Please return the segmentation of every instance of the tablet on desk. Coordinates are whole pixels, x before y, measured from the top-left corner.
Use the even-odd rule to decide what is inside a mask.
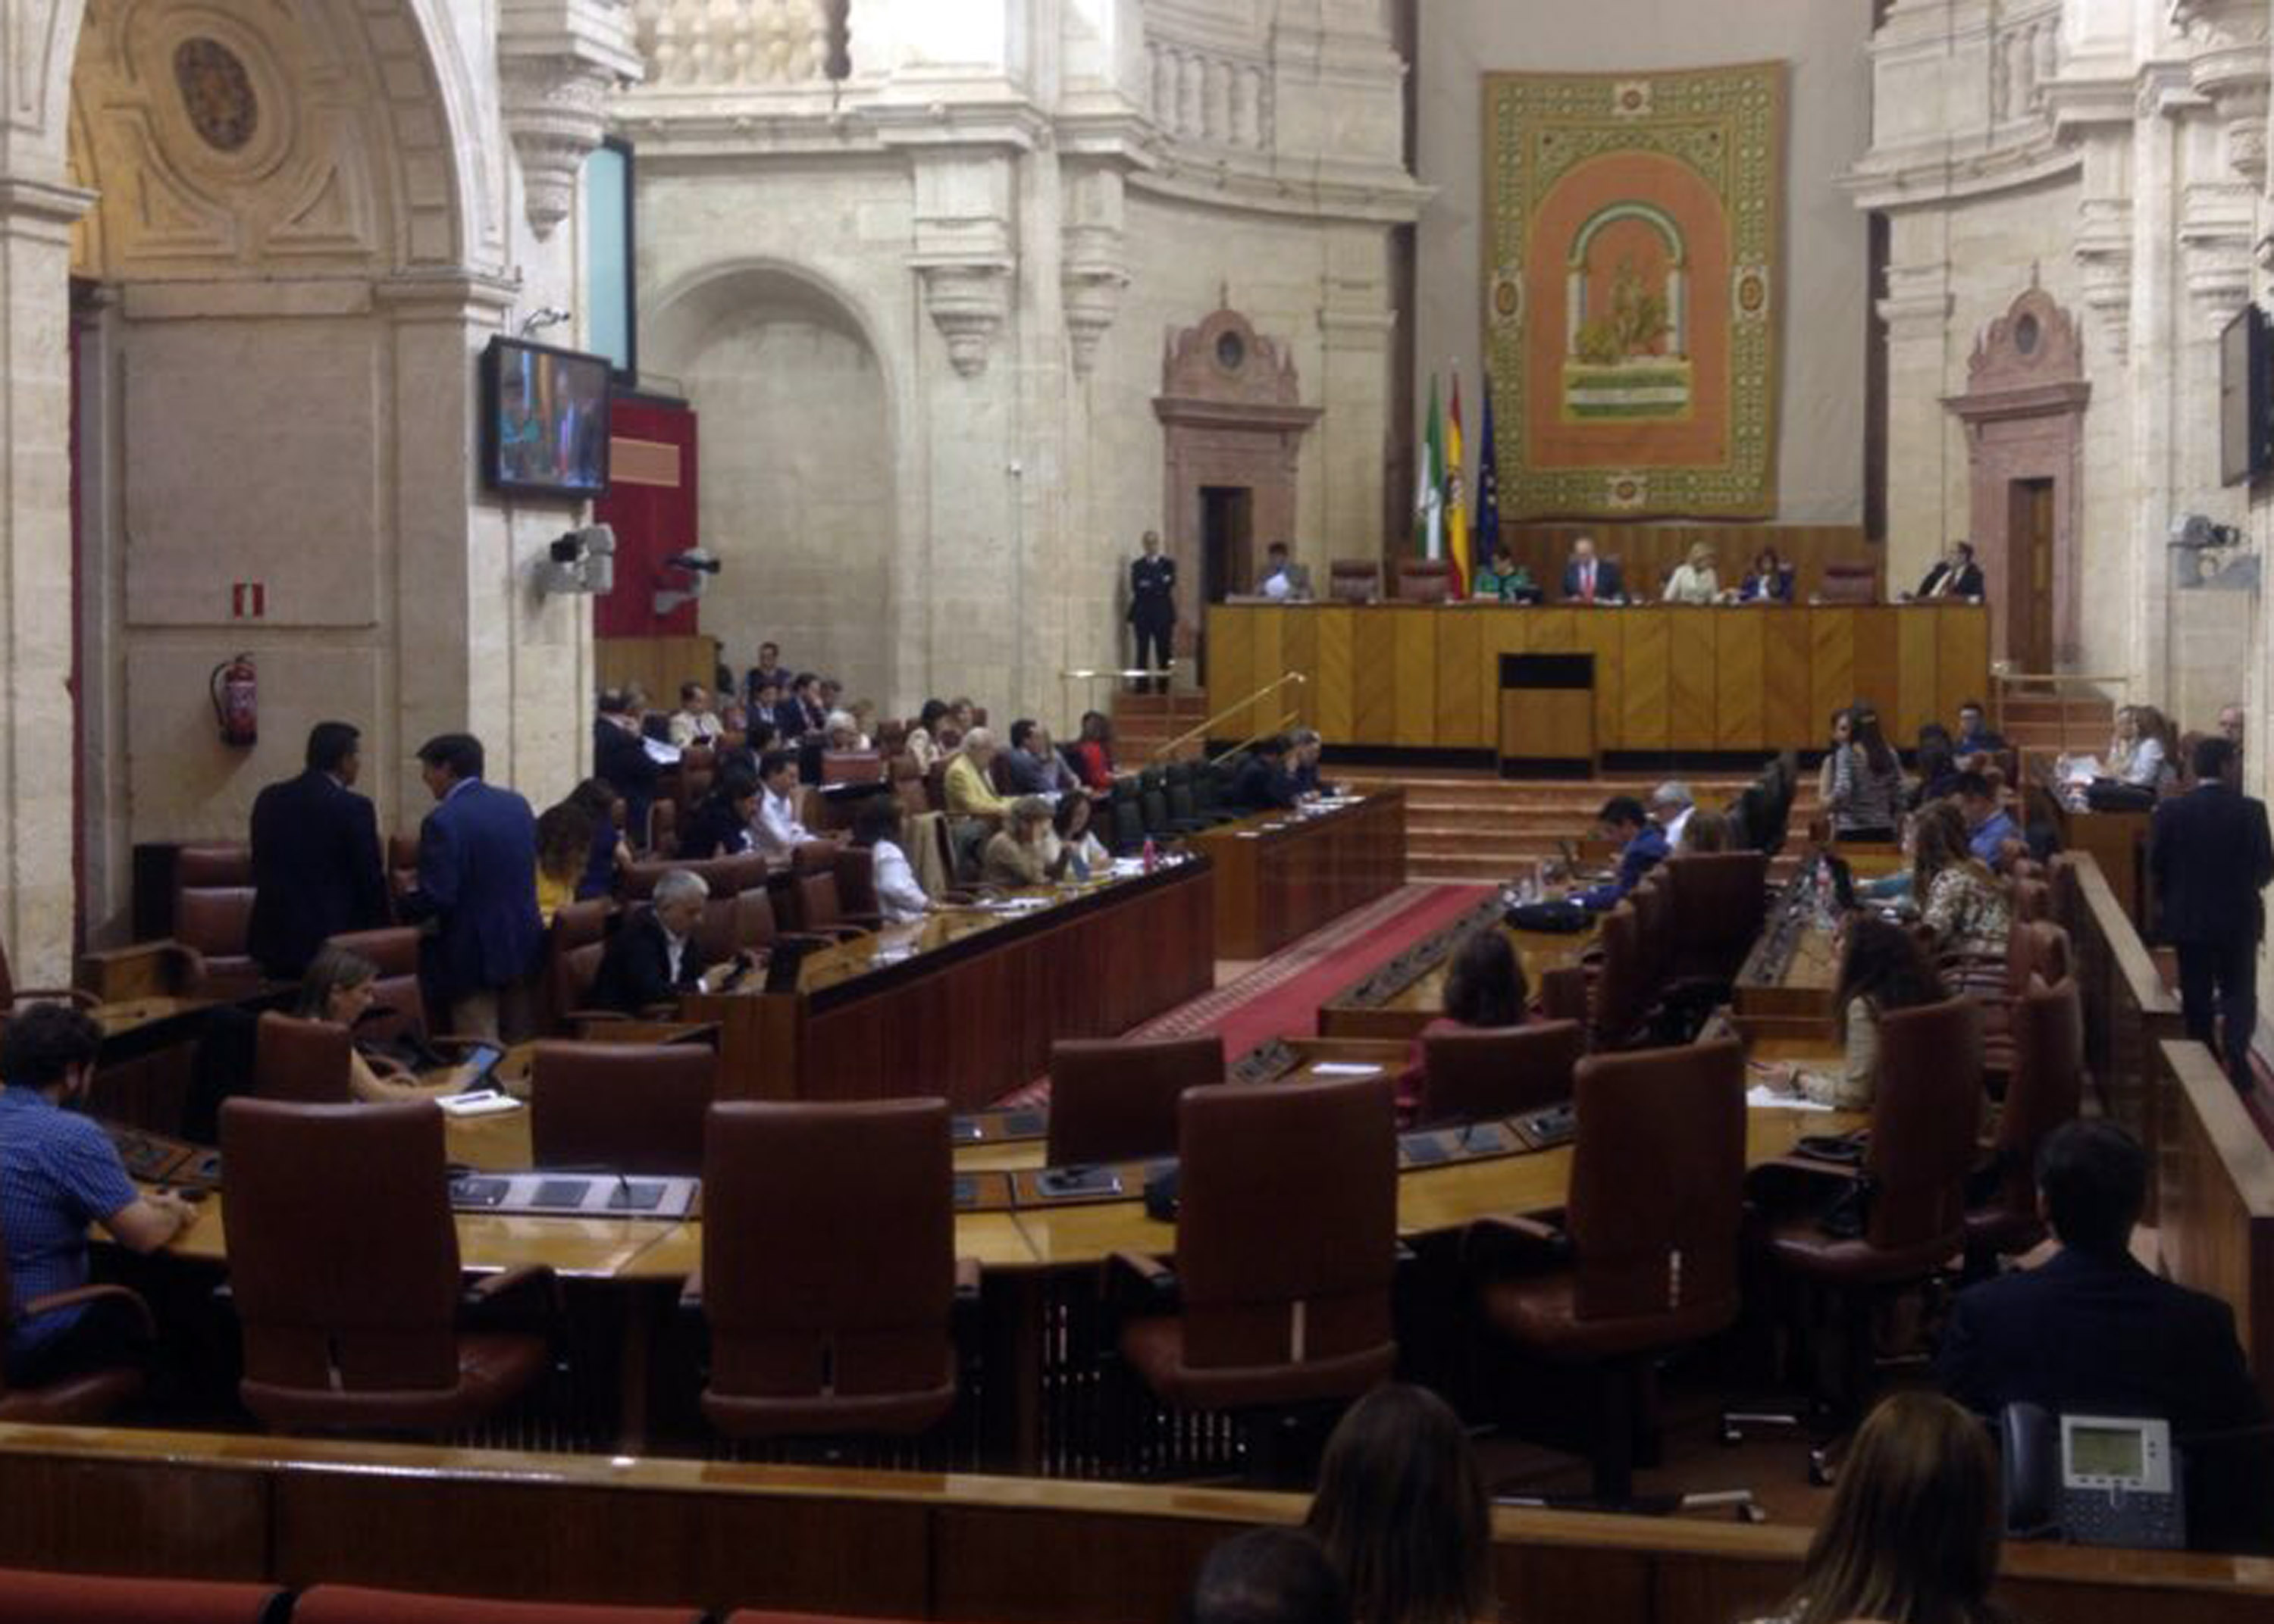
[[[471,1080],[456,1092],[462,1095],[491,1092],[491,1075],[502,1057],[503,1051],[497,1046],[485,1042],[475,1044],[461,1064],[470,1069]]]
[[[1048,1199],[1065,1199],[1081,1196],[1118,1196],[1123,1188],[1118,1174],[1111,1166],[1073,1166],[1044,1169],[1035,1177],[1036,1191]]]

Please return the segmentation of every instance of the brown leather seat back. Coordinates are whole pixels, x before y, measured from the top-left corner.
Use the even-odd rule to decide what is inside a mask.
[[[800,842],[790,853],[790,865],[793,875],[833,872],[839,848],[834,842],[823,840]]]
[[[821,761],[822,782],[826,785],[847,783],[869,784],[885,781],[886,773],[885,758],[879,751],[825,751]]]
[[[223,1214],[232,1292],[242,1328],[246,1380],[305,1389],[376,1391],[455,1387],[460,1373],[454,1324],[460,1291],[458,1244],[447,1193],[443,1116],[430,1101],[360,1105],[318,1105],[237,1098],[222,1104],[220,1142],[228,1174],[228,1198]]]
[[[337,934],[327,938],[325,944],[355,954],[372,962],[383,976],[417,975],[419,966],[419,930],[411,927],[390,927]]]
[[[1874,1184],[1864,1238],[1872,1248],[1887,1252],[1947,1245],[1954,1252],[1962,1242],[1965,1178],[1973,1163],[1984,1101],[1982,1084],[1983,1017],[1978,1003],[1962,996],[1938,1004],[1887,1012],[1879,1017],[1880,1075],[1875,1096],[1865,1167]]]
[[[1451,597],[1454,582],[1454,568],[1450,560],[1404,558],[1397,561],[1397,598],[1403,603],[1443,603]]]
[[[893,757],[891,765],[891,781],[893,792],[900,802],[904,818],[912,817],[935,809],[926,788],[924,773],[913,756],[905,755]]]
[[[1878,572],[1872,564],[1834,561],[1824,564],[1817,598],[1826,604],[1865,605],[1879,601]]]
[[[175,925],[175,939],[197,951],[215,970],[240,964],[250,966],[247,944],[251,914],[255,893],[250,885],[221,887],[186,887],[178,893]]]
[[[2013,1064],[1998,1128],[1997,1149],[2001,1172],[2000,1204],[2021,1214],[2035,1210],[2035,1155],[2046,1137],[2080,1113],[2084,1059],[2082,1004],[2076,982],[2065,979],[2050,987],[2036,980],[2014,1007],[2012,1018]]]
[[[176,853],[175,883],[177,890],[248,887],[254,883],[249,845],[215,843],[184,846]]]
[[[1734,978],[1762,929],[1766,916],[1767,856],[1758,852],[1677,854],[1663,865],[1670,891],[1674,951],[1684,972],[1724,980]]]
[[[875,889],[873,852],[867,848],[847,846],[839,848],[834,860],[833,873],[840,907],[847,914],[878,914],[882,909]]]
[[[352,1098],[350,1083],[352,1038],[349,1029],[334,1022],[303,1019],[272,1011],[260,1015],[256,1028],[253,1092],[262,1099],[325,1104],[345,1103]]]
[[[953,1196],[948,1106],[940,1099],[821,1104],[739,1101],[712,1106],[704,1154],[704,1306],[712,1330],[712,1390],[725,1395],[885,1394],[936,1388],[946,1366],[954,1277]]]
[[[618,890],[626,899],[637,900],[651,898],[656,883],[664,875],[675,870],[686,870],[704,879],[713,898],[736,894],[739,891],[766,883],[767,864],[762,853],[740,853],[735,855],[688,861],[652,859],[635,861],[623,870]]]
[[[1176,1239],[1176,1267],[1182,1290],[1185,1361],[1193,1368],[1270,1366],[1359,1355],[1394,1343],[1389,1294],[1397,1244],[1397,1159],[1393,1092],[1386,1077],[1257,1087],[1201,1087],[1187,1091],[1179,1103],[1180,1205]]]
[[[717,1055],[702,1043],[661,1045],[545,1041],[533,1046],[530,1127],[536,1166],[599,1168],[634,1174],[699,1176],[703,1162],[704,1122],[716,1089]]]
[[[798,928],[809,931],[825,931],[845,922],[834,872],[824,871],[797,874],[792,882],[792,893],[796,909]]]
[[[1047,1157],[1050,1165],[1122,1161],[1177,1154],[1179,1101],[1186,1088],[1223,1083],[1226,1071],[1222,1037],[1209,1037],[1058,1041],[1052,1046],[1050,1065],[1050,1090]]]
[[[1736,1039],[1587,1058],[1579,1063],[1574,1078],[1577,1132],[1570,1182],[1567,1226],[1577,1262],[1573,1312],[1578,1319],[1622,1319],[1736,1302],[1746,1152],[1745,1059]]]
[[[1615,1048],[1627,1041],[1642,1021],[1648,1000],[1636,913],[1630,903],[1622,902],[1605,917],[1600,937],[1603,954],[1590,991],[1590,1023],[1596,1045]]]
[[[552,944],[557,951],[606,941],[610,919],[616,910],[614,901],[605,898],[568,903],[555,912],[551,927]]]
[[[1424,1080],[1419,1118],[1426,1123],[1484,1121],[1532,1111],[1571,1098],[1575,1067],[1585,1051],[1585,1032],[1579,1021],[1557,1020],[1505,1029],[1431,1033],[1423,1036]]]
[[[1329,597],[1333,601],[1345,603],[1373,603],[1382,596],[1382,565],[1378,560],[1337,559],[1330,562],[1329,576]]]
[[[1646,875],[1630,894],[1627,901],[1633,910],[1638,978],[1644,988],[1660,987],[1670,967],[1671,951],[1674,945],[1671,894],[1661,865]]]
[[[571,1011],[589,1010],[591,992],[606,952],[606,944],[593,943],[576,947],[560,956],[556,965],[556,996],[558,1013],[564,1016]]]
[[[2027,921],[2050,921],[2052,914],[2052,895],[2050,884],[2042,881],[2022,879],[2014,882],[2012,887],[2012,914],[2014,920]]]

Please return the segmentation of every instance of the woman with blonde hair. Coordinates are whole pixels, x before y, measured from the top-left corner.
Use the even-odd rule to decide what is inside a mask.
[[[1667,604],[1710,605],[1718,598],[1721,590],[1713,549],[1709,544],[1699,540],[1690,547],[1685,561],[1671,573],[1662,596]]]
[[[982,882],[988,885],[1013,889],[1035,887],[1058,882],[1071,865],[1076,848],[1064,846],[1054,861],[1046,854],[1043,835],[1051,826],[1052,805],[1042,797],[1028,796],[1009,803],[1005,827],[988,838],[982,857]]]
[[[1393,1383],[1376,1387],[1350,1408],[1329,1440],[1305,1530],[1318,1540],[1351,1592],[1353,1616],[1363,1624],[1480,1624],[1498,1616],[1492,1578],[1489,1506],[1485,1483],[1466,1433],[1455,1413],[1436,1395],[1421,1387]]]
[[[292,1013],[302,1019],[324,1021],[352,1029],[373,1003],[379,973],[376,964],[349,950],[328,944],[319,951],[303,976]],[[474,1079],[471,1065],[456,1067],[433,1082],[422,1082],[397,1063],[381,1056],[374,1064],[358,1046],[350,1050],[350,1083],[351,1097],[361,1103],[428,1098],[461,1090]]]
[[[1809,1546],[1799,1586],[1773,1624],[1837,1624],[1845,1620],[1870,1620],[1878,1624],[2005,1624],[2008,1615],[1990,1599],[2002,1541],[2002,1507],[1996,1461],[1985,1426],[1960,1406],[1931,1391],[1899,1391],[1880,1403],[1863,1425],[1841,1471],[1828,1515]]]

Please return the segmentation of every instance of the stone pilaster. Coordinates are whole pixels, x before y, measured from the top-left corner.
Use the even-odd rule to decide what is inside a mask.
[[[986,370],[993,342],[1010,313],[1016,267],[1010,202],[1015,178],[1011,154],[960,148],[922,151],[915,159],[915,248],[908,261],[922,282],[928,312],[947,345],[950,359],[958,375],[975,379]]]
[[[612,95],[621,86],[639,80],[644,67],[634,41],[632,11],[627,0],[506,0],[500,17],[498,43],[502,114],[523,175],[526,213],[533,232],[543,242],[573,210],[584,162],[606,134]]]

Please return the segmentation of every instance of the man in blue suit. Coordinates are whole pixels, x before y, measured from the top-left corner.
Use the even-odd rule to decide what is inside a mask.
[[[478,739],[454,733],[432,738],[418,751],[424,779],[438,804],[421,826],[418,890],[403,900],[406,914],[436,922],[428,944],[427,979],[451,1011],[452,1031],[493,1039],[501,1034],[500,995],[515,989],[538,966],[543,929],[535,894],[536,819],[523,796],[483,783],[484,751]]]
[[[1577,900],[1591,910],[1608,910],[1615,906],[1640,881],[1646,873],[1668,857],[1670,848],[1665,831],[1653,821],[1641,801],[1630,796],[1614,796],[1605,803],[1598,816],[1604,835],[1623,842],[1615,878],[1580,895]]]
[[[1563,600],[1587,605],[1620,602],[1623,600],[1623,584],[1620,568],[1615,562],[1598,558],[1593,539],[1583,536],[1574,542],[1563,576]]]

